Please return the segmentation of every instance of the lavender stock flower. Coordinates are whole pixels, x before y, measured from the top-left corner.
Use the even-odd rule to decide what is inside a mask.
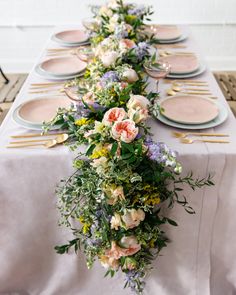
[[[138,45],[137,44],[134,48],[134,51],[137,57],[138,61],[140,61],[147,55],[149,46],[148,45],[146,42],[139,42]]]
[[[102,86],[102,87],[106,87],[107,86],[111,83],[115,82],[119,82],[120,80],[118,74],[114,71],[109,71],[105,73],[101,78],[100,82]]]
[[[168,147],[165,143],[161,142],[155,142],[150,139],[145,140],[145,144],[148,148],[148,152],[147,154],[149,158],[150,159],[157,162],[165,167],[172,167],[176,173],[181,173],[182,168],[180,164],[181,163],[178,163],[176,158],[178,154],[174,151],[168,148]]]

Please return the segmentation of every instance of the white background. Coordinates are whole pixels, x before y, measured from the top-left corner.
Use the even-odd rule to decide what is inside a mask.
[[[29,71],[35,60],[50,34],[54,26],[66,24],[79,24],[82,18],[90,15],[89,4],[103,4],[101,0],[11,0],[0,0],[0,64],[4,67],[5,71],[16,72],[25,72]],[[236,0],[144,0],[137,0],[134,2],[153,5],[155,12],[153,16],[153,21],[157,23],[163,23],[190,24],[200,47],[206,58],[212,70],[236,70]]]

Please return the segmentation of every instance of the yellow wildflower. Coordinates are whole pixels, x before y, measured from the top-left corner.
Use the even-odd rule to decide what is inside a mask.
[[[75,121],[75,125],[80,126],[87,125],[91,123],[92,121],[93,120],[89,119],[83,117]]]
[[[83,232],[84,234],[88,233],[89,230],[91,225],[87,223],[85,223],[83,227]]]
[[[149,243],[149,246],[152,248],[156,247],[155,246],[155,239],[151,239]]]

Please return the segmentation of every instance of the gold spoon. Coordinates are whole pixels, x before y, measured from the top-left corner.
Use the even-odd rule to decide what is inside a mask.
[[[190,135],[191,136],[201,136],[218,137],[228,137],[230,136],[226,134],[214,133],[208,133],[192,132],[179,132],[173,131],[172,134],[174,137],[179,138],[184,138]]]
[[[10,142],[10,144],[19,144],[26,143],[43,142],[49,142],[53,139],[39,139],[35,140],[31,140],[17,141]],[[65,133],[66,134],[60,134],[55,137],[54,140],[56,140],[56,143],[59,144],[63,143],[68,139],[69,135]]]
[[[229,141],[219,140],[202,139],[193,139],[181,138],[180,141],[185,144],[191,144],[195,142],[199,142],[214,143],[229,143]]]
[[[204,91],[202,92],[206,91],[204,92],[209,92],[209,89],[204,88],[206,89],[204,89],[200,88],[202,89],[194,88],[189,87],[191,88],[182,88],[178,86],[172,86],[172,88],[171,89],[175,91],[179,92],[183,90],[199,91]]]
[[[170,89],[166,91],[167,95],[172,96],[173,96],[179,93],[184,94],[203,95],[211,95],[211,93],[209,92],[204,91],[206,92],[201,91],[203,92],[195,91],[175,91],[171,89]]]
[[[54,139],[51,140],[44,143],[42,143],[36,144],[38,143],[30,144],[14,145],[10,145],[6,147],[8,148],[20,148],[27,147],[42,146],[46,148],[51,148],[57,145],[57,141]]]
[[[180,87],[185,85],[189,86],[193,86],[204,87],[208,86],[207,82],[201,83],[194,82],[190,82],[186,81],[186,82],[179,83],[175,82],[172,83],[173,86]]]

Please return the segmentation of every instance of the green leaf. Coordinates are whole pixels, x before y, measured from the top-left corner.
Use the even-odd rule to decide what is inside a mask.
[[[118,144],[119,143],[115,142],[113,144],[110,152],[111,156],[114,156],[116,152],[118,147]]]
[[[86,152],[86,156],[90,156],[93,152],[93,151],[96,146],[97,145],[93,144],[91,145],[90,145]]]
[[[178,226],[178,224],[173,220],[169,218],[166,218],[169,224],[171,224],[173,226]]]

